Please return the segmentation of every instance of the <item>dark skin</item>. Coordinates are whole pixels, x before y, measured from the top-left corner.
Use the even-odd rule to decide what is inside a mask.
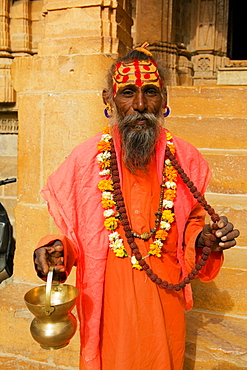
[[[156,86],[152,84],[148,84],[138,87],[133,84],[127,84],[118,90],[116,96],[113,100],[115,104],[118,114],[122,119],[123,117],[137,113],[152,113],[159,117],[162,107],[166,105],[166,98],[160,89]],[[63,265],[63,246],[61,241],[57,240],[52,245],[41,247],[35,251],[35,263],[37,268],[42,274],[47,275],[50,266],[54,264],[56,272],[64,272],[65,268]],[[237,238],[240,234],[238,230],[234,228],[233,224],[229,222],[227,218],[223,215],[217,223],[219,228],[216,232],[217,239],[212,248],[213,251],[222,251],[234,247],[236,244],[235,238]],[[212,229],[211,224],[206,224],[204,227],[197,240],[197,247],[202,248],[205,246],[205,241],[209,239]],[[105,104],[110,103],[108,90],[103,90],[103,100]],[[141,120],[136,123],[141,125],[145,123],[145,120]]]

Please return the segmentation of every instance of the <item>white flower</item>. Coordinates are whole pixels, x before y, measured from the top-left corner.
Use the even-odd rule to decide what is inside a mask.
[[[137,263],[136,257],[134,256],[131,257],[131,262],[133,265]]]
[[[113,216],[115,213],[112,209],[107,209],[109,210],[105,210],[103,213],[104,217],[107,217],[105,218]]]
[[[170,166],[171,166],[171,162],[170,159],[166,159],[165,161],[165,165]]]
[[[110,243],[110,248],[114,250],[117,249],[122,248],[123,246],[123,241],[122,239],[118,239],[114,241],[115,242]]]
[[[110,174],[110,169],[106,169],[104,170],[103,170],[99,172],[100,176],[105,176]]]
[[[103,134],[101,139],[104,141],[108,141],[113,137],[109,134]]]
[[[169,209],[173,208],[173,202],[165,199],[163,201],[163,207],[167,209]]]
[[[165,186],[169,189],[175,189],[176,187],[176,183],[174,182],[167,181],[166,183],[165,181]]]
[[[112,200],[112,196],[111,192],[105,191],[103,192],[102,193],[102,197],[103,199],[107,199]]]
[[[157,239],[152,243],[156,245],[161,249],[163,245],[163,242],[161,240]]]
[[[118,232],[114,232],[110,234],[109,233],[109,238],[110,242],[114,242],[115,240],[119,239],[120,235]]]
[[[96,158],[97,158],[98,162],[102,162],[110,158],[111,157],[111,153],[106,151],[102,153],[100,153],[98,154]]]
[[[169,229],[170,231],[171,226],[168,222],[162,221],[160,223],[160,228],[168,231]]]

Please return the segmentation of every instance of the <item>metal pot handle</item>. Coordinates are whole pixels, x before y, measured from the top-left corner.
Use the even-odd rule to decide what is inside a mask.
[[[54,312],[55,308],[56,307],[51,306],[51,290],[53,277],[54,267],[50,267],[47,277],[46,288],[45,305],[45,313],[48,317],[49,316]]]

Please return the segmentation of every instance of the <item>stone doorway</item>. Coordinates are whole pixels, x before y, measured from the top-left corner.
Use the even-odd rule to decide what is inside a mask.
[[[246,41],[247,27],[246,19],[247,11],[247,2],[243,1],[229,0],[229,19],[228,30],[227,51],[227,55],[229,59],[234,60],[247,60],[247,45]]]

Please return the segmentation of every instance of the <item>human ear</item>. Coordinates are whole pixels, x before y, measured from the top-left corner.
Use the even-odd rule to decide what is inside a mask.
[[[109,91],[107,89],[103,89],[102,94],[103,103],[106,105],[109,105],[107,104],[111,105],[110,104]]]

